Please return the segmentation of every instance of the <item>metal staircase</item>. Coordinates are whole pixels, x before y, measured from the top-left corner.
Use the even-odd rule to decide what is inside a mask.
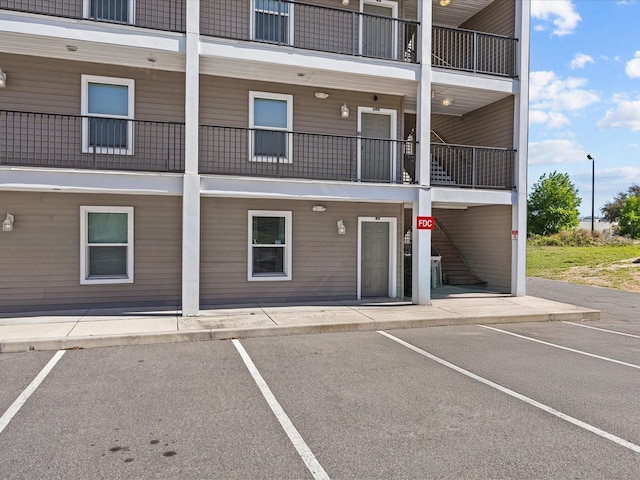
[[[477,277],[446,233],[442,230],[436,218],[435,227],[432,231],[431,241],[433,250],[442,258],[441,262],[443,277],[443,283],[451,285],[486,285],[487,283]]]

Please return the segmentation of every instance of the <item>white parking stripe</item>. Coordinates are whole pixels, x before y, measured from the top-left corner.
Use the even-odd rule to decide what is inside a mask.
[[[610,362],[621,365],[637,369],[640,369],[640,365],[632,364],[606,357],[597,355],[548,342],[529,337],[504,330],[484,325],[476,325],[479,327],[484,328],[513,336],[530,341],[542,344],[567,351]]]
[[[2,432],[17,413],[50,372],[64,354],[65,350],[60,350],[55,354],[40,372],[0,418],[0,433]]]
[[[327,480],[330,478],[320,464],[278,402],[239,340],[234,339],[232,341],[268,404],[296,449],[307,467],[316,480]]]
[[[409,349],[434,361],[444,366],[506,394],[568,422],[635,452],[640,454],[640,445],[637,445],[561,412],[555,409],[500,385],[484,378],[444,360],[394,336],[382,331],[377,331],[382,335],[404,346]]]
[[[572,322],[564,321],[561,322],[563,323],[575,326],[591,329],[608,333],[614,334],[631,337],[634,338],[640,338],[640,336],[611,330],[580,324]]]

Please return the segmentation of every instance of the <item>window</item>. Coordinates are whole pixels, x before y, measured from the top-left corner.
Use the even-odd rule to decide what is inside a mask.
[[[81,227],[80,284],[133,283],[133,207],[107,207],[101,206],[95,207],[81,206]]]
[[[292,2],[281,0],[254,0],[254,38],[255,40],[281,44],[292,44],[292,40],[293,34],[292,30],[293,24],[292,20],[293,6]]]
[[[288,95],[260,92],[250,92],[249,125],[253,130],[250,136],[250,144],[251,160],[276,163],[291,163],[292,137],[291,133],[293,120],[293,97]]]
[[[83,0],[83,16],[90,19],[109,22],[133,24],[134,13],[135,9],[134,0]]]
[[[291,223],[292,215],[291,211],[248,211],[248,218],[248,281],[257,281],[291,280]]]
[[[133,122],[127,120],[134,119],[134,80],[117,78],[82,75],[82,90],[81,107],[83,118],[82,132],[83,152],[88,153],[94,153],[133,155]]]

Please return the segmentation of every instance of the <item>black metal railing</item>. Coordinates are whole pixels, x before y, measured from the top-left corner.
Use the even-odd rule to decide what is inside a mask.
[[[255,0],[255,3],[232,0],[218,0],[214,2],[203,2],[201,9],[201,31],[202,35],[291,46],[304,49],[414,63],[418,63],[417,42],[419,22],[364,13],[354,10],[335,8],[285,0]],[[250,11],[252,4],[255,10]]]
[[[200,126],[200,156],[199,169],[201,173],[208,174],[309,179],[334,181],[396,183],[407,183],[403,178],[403,156],[408,142],[403,141],[344,136],[216,126]]]
[[[431,184],[442,186],[455,186],[496,189],[515,189],[515,179],[514,175],[516,151],[512,149],[479,147],[472,146],[431,143]]]
[[[436,67],[515,78],[518,77],[516,63],[517,39],[513,38],[467,30],[433,26],[432,31],[432,65]]]
[[[184,32],[186,19],[186,0],[123,0],[89,0],[85,2],[81,0],[0,0],[0,9],[77,19],[83,19],[101,22],[133,25],[138,27],[177,32]]]
[[[125,170],[167,172],[183,172],[185,147],[184,124],[134,120],[0,110],[0,165],[27,166],[106,170]]]

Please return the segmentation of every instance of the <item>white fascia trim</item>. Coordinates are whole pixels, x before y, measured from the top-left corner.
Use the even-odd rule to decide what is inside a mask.
[[[82,41],[149,49],[156,51],[177,52],[184,52],[184,34],[147,29],[143,29],[130,25],[116,24],[52,17],[14,12],[0,12],[0,30],[5,34],[13,33],[25,35],[29,37],[42,37],[62,39],[72,41]]]
[[[431,187],[431,199],[432,203],[439,203],[469,205],[513,205],[516,200],[516,192],[509,190],[504,191],[494,190],[464,189],[440,187]]]
[[[247,261],[247,281],[290,281],[292,278],[292,211],[255,210],[248,210],[248,216],[247,239],[248,250]],[[285,249],[284,256],[284,275],[261,275],[255,276],[252,274],[253,256],[253,245],[252,241],[253,225],[253,216],[276,217],[281,217],[285,218],[285,244],[283,248]]]
[[[129,195],[148,195],[181,196],[183,191],[182,174],[137,172],[107,171],[32,168],[24,167],[2,167],[0,171],[0,191],[18,191],[76,193],[99,193]]]
[[[305,180],[294,181],[290,180],[210,176],[203,176],[201,178],[201,195],[207,197],[260,198],[291,200],[340,201],[357,202],[395,203],[413,202],[417,197],[417,185],[386,185],[359,183],[333,182]]]
[[[80,285],[87,285],[110,284],[128,284],[134,282],[134,211],[134,207],[112,206],[80,206]],[[91,278],[88,274],[88,250],[89,246],[88,241],[88,214],[97,212],[106,213],[127,213],[127,277],[99,277]]]
[[[223,41],[209,37],[202,37],[200,55],[204,57],[226,59],[236,61],[250,62],[258,72],[261,63],[286,66],[298,69],[302,72],[306,69],[313,71],[321,70],[334,71],[361,76],[369,76],[382,77],[406,81],[417,82],[419,78],[419,65],[410,64],[403,62],[366,59],[344,55],[302,50],[291,47],[276,47],[264,44]]]
[[[439,70],[435,66],[431,71],[431,83],[436,84],[491,91],[504,93],[509,95],[518,93],[520,83],[516,80],[507,78],[491,77],[484,75],[472,75],[467,73],[444,70]]]
[[[397,250],[398,246],[397,233],[397,217],[358,217],[357,263],[357,301],[362,299],[361,290],[362,283],[361,272],[362,250],[362,224],[365,222],[384,222],[389,223],[389,280],[388,278],[389,287],[388,296],[391,298],[397,298]]]

